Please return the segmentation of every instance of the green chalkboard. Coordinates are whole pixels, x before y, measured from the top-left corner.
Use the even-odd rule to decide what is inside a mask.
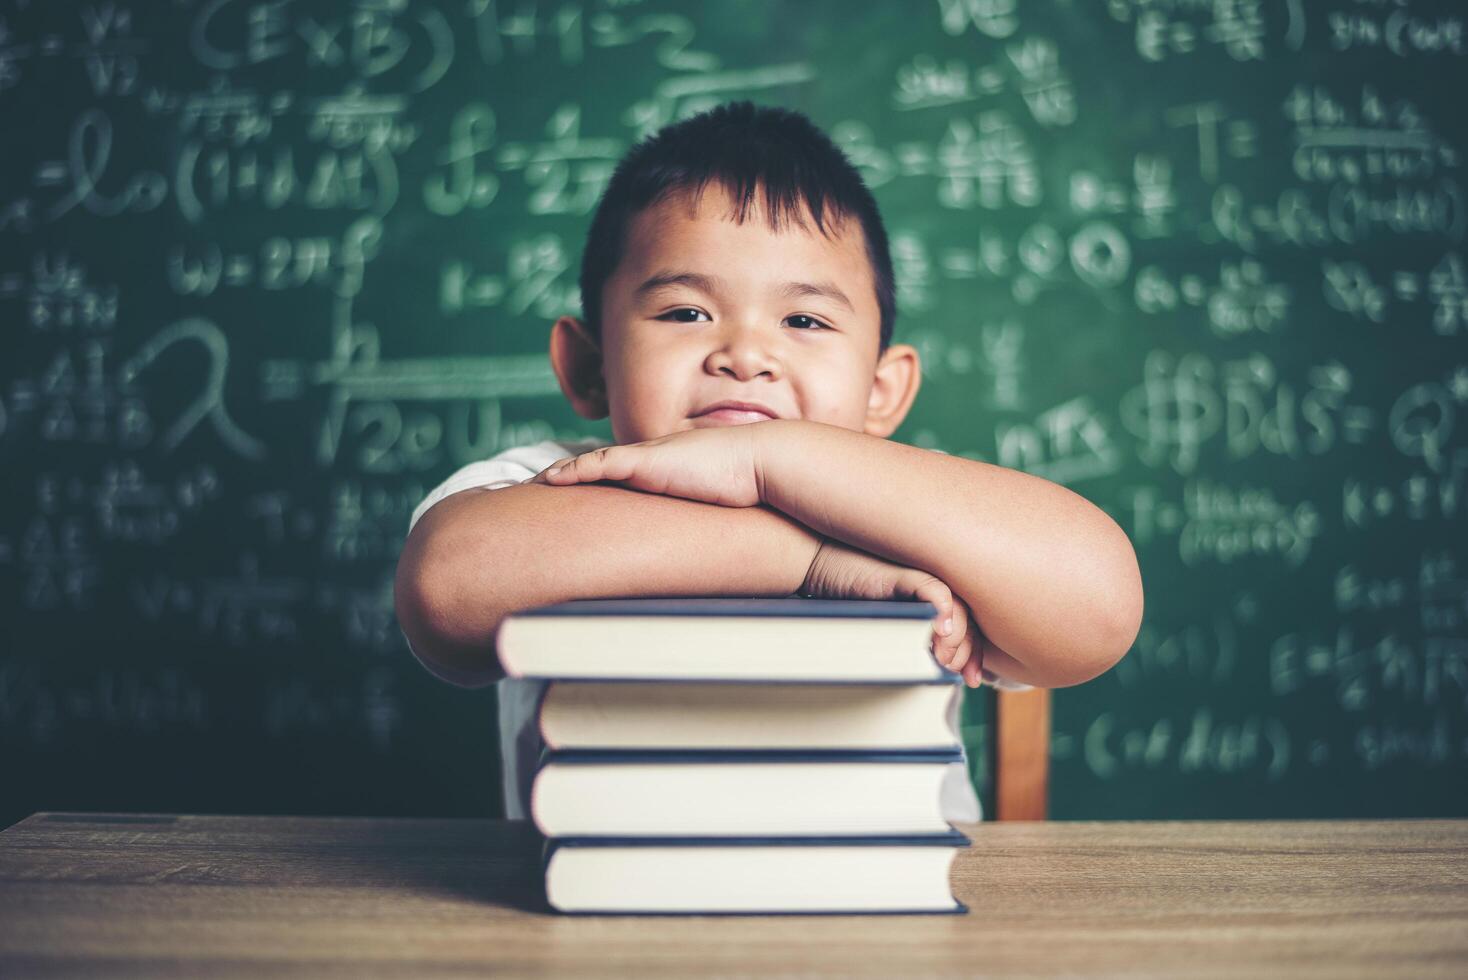
[[[1111,513],[1137,544],[1147,591],[1147,617],[1133,651],[1107,676],[1055,695],[1052,813],[1059,818],[1465,814],[1468,804],[1468,533],[1468,276],[1464,256],[1464,15],[1455,4],[952,0],[905,4],[479,0],[324,3],[242,0],[0,2],[0,755],[5,760],[0,822],[43,808],[481,815],[499,809],[493,697],[435,682],[410,657],[392,615],[391,578],[410,512],[426,491],[463,463],[544,438],[610,434],[577,418],[559,395],[545,356],[549,322],[577,306],[576,273],[589,216],[620,153],[663,124],[731,98],[798,108],[834,135],[863,171],[887,217],[900,289],[896,339],[922,351],[925,386],[898,440],[1034,472],[1075,489]],[[982,749],[984,702],[976,695],[965,713],[970,746]]]

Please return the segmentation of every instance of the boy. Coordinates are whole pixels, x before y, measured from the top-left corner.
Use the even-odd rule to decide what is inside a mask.
[[[501,679],[492,640],[499,622],[511,611],[577,598],[676,595],[784,595],[927,600],[936,606],[934,654],[967,681],[1063,687],[1090,679],[1120,659],[1136,636],[1144,602],[1135,554],[1124,532],[1099,509],[1065,488],[1021,472],[890,442],[920,387],[917,350],[890,343],[896,310],[886,233],[872,196],[840,150],[801,114],[738,102],[672,125],[630,150],[609,183],[589,232],[580,281],[584,318],[562,317],[553,325],[549,353],[563,392],[582,418],[611,418],[614,442],[523,447],[463,468],[415,510],[394,585],[397,616],[416,656],[438,677],[475,687]],[[501,680],[500,699],[507,816],[520,817],[538,745],[532,714],[539,685]],[[977,804],[966,782],[944,793],[949,819],[978,819]]]

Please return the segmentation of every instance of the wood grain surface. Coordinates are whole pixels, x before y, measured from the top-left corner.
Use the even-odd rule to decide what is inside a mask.
[[[479,820],[37,814],[0,834],[0,976],[392,975],[829,976],[1125,975],[1130,976],[1468,976],[1468,821],[988,823],[961,827],[975,841],[954,866],[953,888],[972,911],[964,916],[563,917],[544,908],[535,837],[521,825]]]

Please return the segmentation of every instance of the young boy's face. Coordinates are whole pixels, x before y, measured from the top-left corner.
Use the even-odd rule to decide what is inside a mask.
[[[565,318],[557,323],[551,351],[564,387],[584,416],[610,416],[616,443],[640,442],[688,429],[759,421],[765,415],[703,415],[712,404],[727,400],[760,404],[778,418],[814,420],[886,437],[897,427],[916,393],[919,373],[916,351],[905,345],[892,345],[879,359],[880,319],[872,272],[859,223],[847,220],[821,233],[807,213],[804,227],[788,223],[776,232],[768,223],[761,196],[742,224],[732,218],[733,203],[723,186],[713,182],[696,203],[689,193],[677,193],[636,215],[630,224],[621,261],[603,289],[600,356],[578,322]],[[580,371],[570,369],[574,357],[582,360]]]

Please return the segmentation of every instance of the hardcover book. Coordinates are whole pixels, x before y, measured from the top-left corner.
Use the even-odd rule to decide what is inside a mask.
[[[796,597],[764,598],[699,597],[575,600],[506,615],[496,632],[495,645],[502,666],[509,677],[580,679],[886,683],[941,681],[953,676],[936,662],[928,646],[936,609],[928,602],[819,599]]]

